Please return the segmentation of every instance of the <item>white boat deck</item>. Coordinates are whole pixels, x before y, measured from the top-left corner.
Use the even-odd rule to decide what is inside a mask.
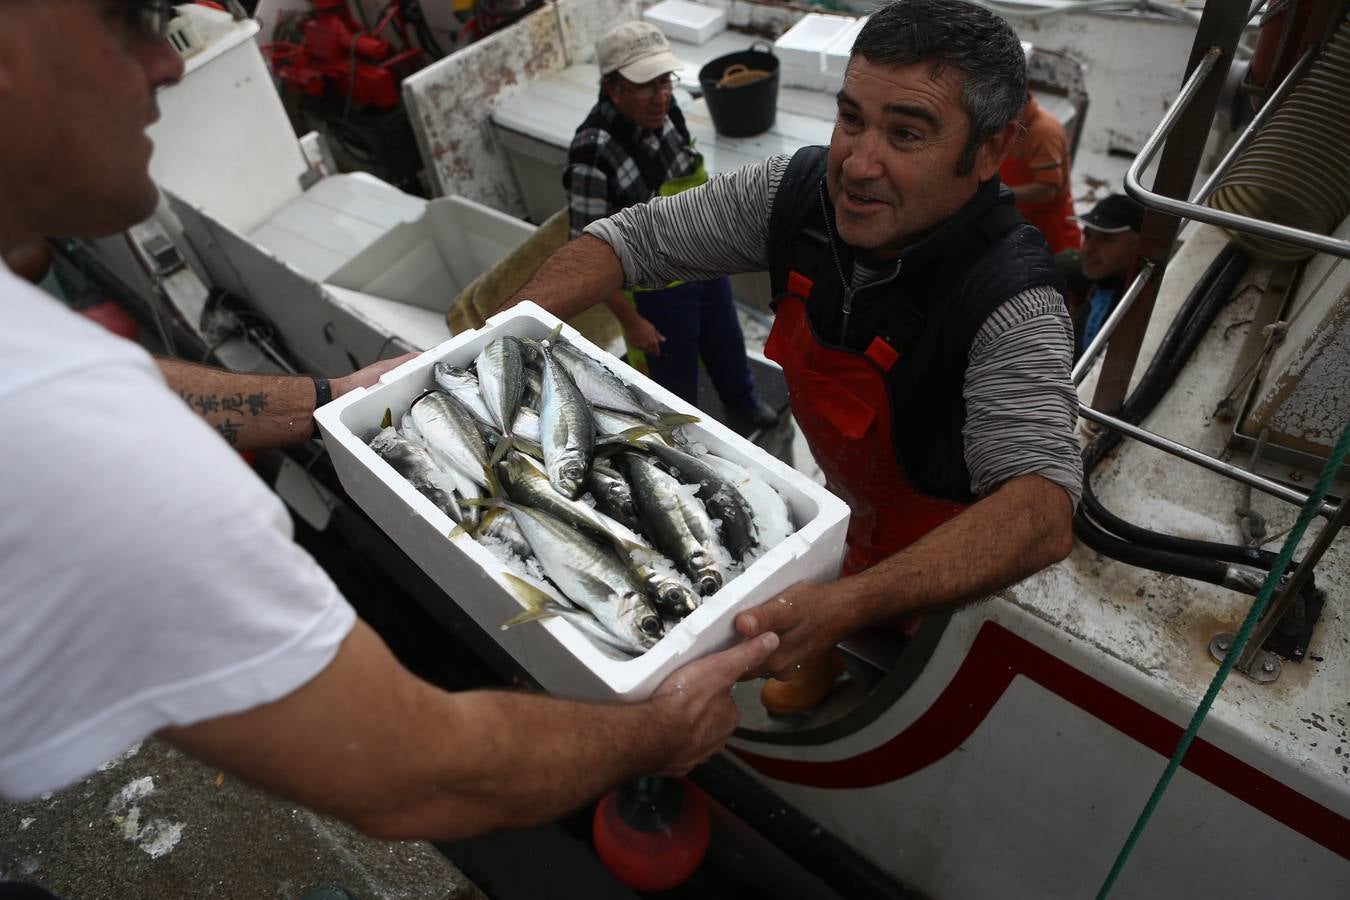
[[[1102,556],[1077,542],[1069,559],[1003,592],[1004,598],[1148,676],[1188,712],[1198,705],[1218,666],[1207,651],[1210,640],[1220,632],[1236,633],[1255,598],[1234,591],[1129,566]],[[1261,686],[1236,673],[1230,674],[1200,735],[1246,757],[1252,747],[1292,762],[1308,780],[1302,790],[1344,815],[1350,815],[1350,607],[1350,534],[1341,533],[1317,567],[1315,579],[1328,596],[1304,662],[1284,661],[1278,681]],[[1110,511],[1144,527],[1194,539],[1242,543],[1234,509],[1244,504],[1240,484],[1128,439],[1098,467],[1094,483],[1097,496]],[[1214,457],[1222,456],[1233,425],[1215,420],[1213,410],[1231,383],[1258,294],[1255,290],[1242,293],[1222,312],[1185,370],[1143,426]],[[1215,228],[1192,226],[1167,272],[1136,373],[1138,378],[1188,291],[1227,238]],[[1254,491],[1252,504],[1267,520],[1270,535],[1278,535],[1295,520],[1298,508]],[[1303,490],[1311,489],[1315,476],[1302,474],[1294,481],[1289,466],[1261,468],[1262,474]],[[1295,558],[1303,557],[1323,522],[1315,519]],[[1268,269],[1253,263],[1244,284],[1269,276]],[[1090,401],[1095,383],[1095,372],[1080,389],[1081,398]],[[1265,546],[1278,552],[1282,537]]]

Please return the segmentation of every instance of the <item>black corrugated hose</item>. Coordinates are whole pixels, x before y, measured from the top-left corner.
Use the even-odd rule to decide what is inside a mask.
[[[1119,432],[1106,430],[1083,449],[1084,495],[1074,518],[1075,535],[1089,547],[1107,556],[1132,565],[1200,581],[1231,587],[1229,564],[1237,564],[1268,572],[1277,554],[1256,547],[1190,539],[1157,532],[1126,521],[1105,508],[1092,490],[1092,475],[1096,465],[1122,441]],[[1141,379],[1122,406],[1118,417],[1132,424],[1139,424],[1165,395],[1222,309],[1226,306],[1252,259],[1235,244],[1230,243],[1219,253],[1190,292]],[[1315,589],[1310,578],[1302,593],[1309,598]]]

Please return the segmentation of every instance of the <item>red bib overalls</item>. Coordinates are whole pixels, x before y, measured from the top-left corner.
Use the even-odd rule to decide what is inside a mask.
[[[885,375],[899,359],[899,352],[878,336],[865,353],[832,349],[821,344],[811,331],[805,303],[813,287],[811,280],[794,271],[789,273],[786,293],[779,300],[776,317],[764,353],[783,368],[792,411],[826,479],[828,488],[847,502],[852,511],[842,575],[857,573],[892,555],[965,509],[966,505],[925,495],[912,486],[897,463],[892,438],[891,404]]]

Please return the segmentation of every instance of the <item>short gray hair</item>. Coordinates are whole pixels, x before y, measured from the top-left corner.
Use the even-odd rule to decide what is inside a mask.
[[[901,66],[930,61],[937,73],[950,64],[966,75],[961,88],[961,105],[971,119],[971,132],[957,166],[958,176],[970,172],[979,147],[1019,116],[1028,99],[1025,57],[1019,38],[1005,20],[982,7],[960,0],[895,0],[873,13],[853,44],[851,54],[876,64]]]

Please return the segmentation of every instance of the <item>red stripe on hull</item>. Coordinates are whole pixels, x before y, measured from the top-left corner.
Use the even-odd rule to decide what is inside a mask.
[[[880,746],[850,758],[823,762],[772,758],[733,747],[729,748],[763,775],[782,781],[816,788],[851,789],[872,787],[903,779],[955,751],[977,729],[1017,675],[1025,677],[1165,757],[1170,757],[1184,729],[996,623],[985,622],[953,679],[936,701],[909,727]],[[1199,737],[1195,739],[1183,761],[1183,767],[1222,790],[1344,858],[1350,859],[1350,821]]]

